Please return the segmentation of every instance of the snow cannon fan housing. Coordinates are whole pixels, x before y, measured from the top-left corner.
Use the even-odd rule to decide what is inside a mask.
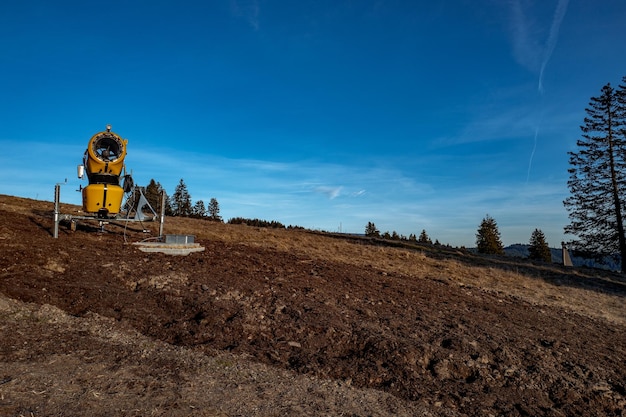
[[[120,176],[125,168],[124,163],[126,152],[127,141],[111,131],[108,125],[107,130],[96,134],[91,137],[84,155],[83,164],[90,184],[82,189],[83,212],[96,213],[103,218],[116,215],[120,212],[124,194],[124,190],[120,183]],[[79,167],[79,177],[82,177],[81,167]]]

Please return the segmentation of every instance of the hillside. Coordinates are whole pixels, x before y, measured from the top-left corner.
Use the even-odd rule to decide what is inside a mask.
[[[193,234],[207,250],[184,257],[141,253],[131,243],[157,234],[158,224],[130,225],[107,224],[103,234],[96,225],[81,223],[75,232],[62,226],[58,239],[52,239],[52,203],[0,195],[0,415],[5,416],[146,416],[490,416],[623,416],[626,405],[626,282],[621,275],[603,271],[530,263],[522,259],[479,256],[471,253],[430,247],[386,246],[379,241],[326,235],[299,230],[266,229],[181,218],[166,218],[165,233]],[[62,205],[63,213],[75,212],[77,207]]]
[[[619,255],[613,256],[606,256],[602,259],[598,260],[592,257],[586,257],[576,256],[577,252],[573,250],[569,250],[570,258],[574,266],[581,267],[585,267],[603,269],[614,271],[621,271],[621,259]],[[504,248],[505,254],[508,256],[524,258],[529,257],[528,244],[514,244]],[[562,248],[550,248],[552,258],[552,262],[559,263],[563,263]]]

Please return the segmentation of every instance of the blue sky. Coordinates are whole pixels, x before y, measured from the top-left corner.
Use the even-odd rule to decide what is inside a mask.
[[[154,177],[171,194],[182,177],[194,201],[217,198],[224,219],[247,216],[323,230],[362,233],[370,220],[381,230],[407,235],[425,229],[434,241],[474,247],[476,230],[487,213],[497,221],[504,244],[527,243],[534,228],[541,228],[551,246],[559,247],[568,218],[561,201],[568,195],[567,152],[575,149],[588,102],[607,82],[617,85],[626,74],[626,3],[622,0],[565,0],[345,1],[341,0],[87,1],[24,1],[0,3],[0,100],[1,193],[52,201],[54,184],[69,179],[62,189],[62,201],[80,204],[76,171],[90,137],[110,123],[116,133],[129,140],[126,165],[141,186]]]

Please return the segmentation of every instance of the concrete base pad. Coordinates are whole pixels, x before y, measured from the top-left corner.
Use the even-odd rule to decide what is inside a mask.
[[[145,252],[155,252],[167,254],[172,255],[180,255],[184,256],[188,255],[193,252],[200,252],[205,250],[205,248],[196,243],[178,244],[168,244],[161,242],[137,242],[133,243],[140,251]]]

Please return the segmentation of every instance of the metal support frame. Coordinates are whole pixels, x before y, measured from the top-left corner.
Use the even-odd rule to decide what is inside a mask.
[[[101,218],[97,214],[91,215],[82,215],[62,214],[60,211],[60,188],[61,184],[57,183],[55,186],[54,205],[54,226],[53,237],[58,240],[59,223],[62,221],[68,221],[72,222],[76,220],[81,220],[98,221],[101,228],[103,229],[105,222],[113,221],[116,222],[132,222],[153,221],[157,218],[156,213],[152,210],[155,216],[149,220],[143,217],[138,216],[132,217],[116,217],[105,219]],[[161,207],[161,214],[159,218],[160,225],[159,230],[159,237],[163,237],[163,226],[165,219],[165,191],[163,191],[163,195]]]

